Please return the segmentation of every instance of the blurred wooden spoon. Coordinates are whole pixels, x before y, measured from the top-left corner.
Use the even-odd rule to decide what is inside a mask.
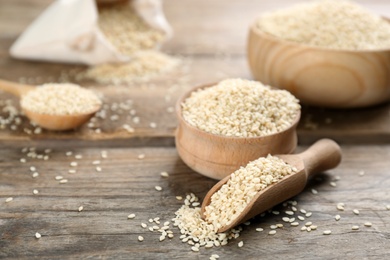
[[[92,110],[87,113],[71,114],[61,115],[63,114],[44,114],[35,112],[25,108],[22,105],[22,109],[26,116],[32,121],[43,128],[51,130],[66,130],[73,129],[78,127],[84,123],[95,113],[101,108],[101,103]],[[36,87],[29,85],[11,82],[0,79],[0,90],[8,92],[22,99],[27,93],[36,89]]]

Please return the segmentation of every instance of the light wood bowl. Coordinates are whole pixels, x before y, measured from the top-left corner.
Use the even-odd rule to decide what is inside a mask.
[[[303,103],[317,106],[337,108],[348,108],[365,107],[382,103],[389,100],[390,96],[390,50],[364,51],[357,51],[337,50],[308,46],[279,39],[263,32],[253,23],[249,31],[247,50],[249,65],[255,79],[271,86],[288,90]]]
[[[175,137],[176,148],[181,158],[190,168],[199,173],[208,177],[219,180],[231,174],[241,166],[245,166],[249,162],[266,155],[271,154],[288,154],[293,152],[297,145],[297,137],[296,128],[300,118],[300,112],[290,128],[272,135],[246,138],[230,137],[208,133],[193,126],[186,122],[182,115],[181,104],[192,92],[202,88],[207,88],[216,84],[210,84],[203,86],[197,87],[183,95],[176,103],[176,110],[178,121],[178,126],[176,130]]]

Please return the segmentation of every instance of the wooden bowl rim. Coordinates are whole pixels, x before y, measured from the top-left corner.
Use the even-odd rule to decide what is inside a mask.
[[[262,136],[248,137],[243,137],[227,136],[210,133],[193,126],[186,121],[182,115],[181,105],[186,98],[190,96],[191,93],[197,91],[201,89],[205,89],[214,86],[219,82],[215,83],[212,83],[200,85],[193,88],[186,92],[177,100],[176,105],[176,114],[179,121],[179,124],[182,123],[187,127],[193,131],[216,138],[232,140],[243,140],[241,141],[250,140],[259,140],[274,137],[290,131],[295,131],[296,128],[300,120],[301,112],[300,108],[295,119],[291,125],[287,128],[279,132],[267,135]]]
[[[388,48],[377,49],[365,50],[356,50],[340,49],[336,49],[317,46],[314,46],[303,43],[299,43],[279,38],[263,31],[257,26],[258,22],[262,16],[260,14],[254,21],[250,26],[250,32],[254,33],[260,37],[265,38],[268,40],[272,41],[289,46],[290,47],[302,47],[314,50],[321,51],[337,53],[364,53],[368,54],[383,53],[390,52],[390,47]],[[384,17],[382,17],[382,18],[390,23],[390,18]]]

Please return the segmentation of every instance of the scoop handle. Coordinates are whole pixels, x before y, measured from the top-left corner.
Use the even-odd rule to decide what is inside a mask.
[[[341,161],[342,155],[340,146],[334,141],[330,139],[322,139],[314,143],[309,149],[297,155],[303,160],[305,167],[307,176],[309,177],[314,174],[328,170],[336,167]]]
[[[12,94],[16,96],[20,97],[28,92],[34,88],[33,86],[27,85],[22,84],[8,81],[0,79],[0,90],[2,90]]]

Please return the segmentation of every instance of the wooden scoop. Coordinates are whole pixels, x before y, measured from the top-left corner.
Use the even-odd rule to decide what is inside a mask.
[[[304,188],[307,182],[308,177],[312,176],[317,173],[325,171],[336,167],[341,162],[341,150],[337,143],[329,139],[323,139],[318,141],[305,151],[299,154],[283,155],[275,155],[297,169],[296,173],[286,176],[278,182],[271,185],[259,192],[257,194],[246,207],[240,215],[228,225],[221,227],[217,232],[224,232],[243,222],[244,222],[282,202],[300,193]],[[202,204],[201,213],[204,219],[204,216],[205,207],[210,204],[212,195],[216,192],[229,180],[230,176],[229,175],[217,183],[206,195]]]
[[[43,128],[51,130],[67,130],[76,128],[86,122],[93,114],[99,110],[101,106],[97,106],[93,111],[83,114],[61,115],[45,114],[41,114],[21,107],[26,116],[32,121]],[[32,91],[36,88],[33,86],[11,82],[0,79],[0,90],[2,90],[10,93],[21,98],[29,92]]]

